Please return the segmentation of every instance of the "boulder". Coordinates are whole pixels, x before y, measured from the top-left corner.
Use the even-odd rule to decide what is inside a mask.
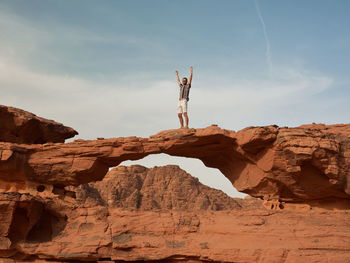
[[[50,142],[63,142],[67,139],[73,137],[78,134],[75,130],[60,123],[39,117],[29,112],[17,108],[0,105],[0,141],[24,144],[40,144]]]

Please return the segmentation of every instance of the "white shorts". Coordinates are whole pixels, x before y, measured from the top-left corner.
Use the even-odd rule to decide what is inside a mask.
[[[187,101],[186,99],[182,99],[178,101],[177,112],[180,113],[186,113],[187,111]]]

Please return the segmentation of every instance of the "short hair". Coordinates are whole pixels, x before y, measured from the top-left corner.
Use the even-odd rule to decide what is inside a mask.
[[[187,82],[189,80],[185,77],[181,78],[184,79],[186,79]]]

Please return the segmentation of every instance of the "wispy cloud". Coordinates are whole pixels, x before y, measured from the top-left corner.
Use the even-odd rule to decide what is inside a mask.
[[[265,53],[267,66],[271,77],[273,73],[272,55],[271,52],[271,47],[266,25],[264,19],[259,5],[258,0],[254,0],[255,4],[256,11],[260,22],[262,27],[264,37],[266,46],[266,50]]]

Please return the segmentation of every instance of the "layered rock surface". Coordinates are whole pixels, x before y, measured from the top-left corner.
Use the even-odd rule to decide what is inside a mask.
[[[164,131],[148,138],[131,137],[96,140],[78,140],[68,143],[49,143],[38,145],[16,144],[4,142],[0,143],[0,180],[4,181],[31,182],[61,186],[78,185],[102,179],[110,167],[116,166],[126,160],[135,160],[140,159],[150,154],[165,153],[170,155],[201,159],[206,166],[219,169],[232,183],[236,189],[252,196],[268,199],[277,199],[288,202],[302,202],[306,200],[350,200],[350,141],[347,124],[330,130],[327,125],[318,127],[281,128],[273,126],[247,128],[237,132],[222,129],[216,126],[212,126],[202,129],[181,129]]]
[[[276,126],[252,127],[236,132],[212,126],[203,129],[173,130],[164,131],[148,138],[129,137],[94,140],[79,140],[69,143],[53,143],[33,144],[41,141],[31,141],[24,145],[26,133],[18,133],[18,143],[0,142],[0,263],[30,262],[34,263],[83,262],[105,263],[134,262],[248,262],[271,263],[325,262],[345,263],[350,257],[349,192],[350,125],[333,125],[313,124],[294,128],[280,128]],[[108,168],[118,165],[125,160],[135,160],[157,153],[201,159],[206,166],[217,168],[228,178],[237,189],[258,198],[233,199],[218,191],[202,185],[176,166],[159,167],[151,169],[140,166]]]
[[[17,108],[0,105],[0,141],[16,143],[35,144],[40,144],[48,142],[63,142],[67,139],[73,137],[78,134],[75,130],[60,123],[39,117],[31,113]]]
[[[331,211],[311,210],[298,211],[286,210],[267,210],[262,205],[262,200],[251,198],[244,199],[230,198],[223,193],[200,184],[197,180],[175,166],[158,167],[151,169],[140,166],[122,167],[111,170],[103,181],[77,187],[68,187],[66,191],[77,193],[76,199],[62,194],[54,195],[47,189],[36,194],[29,191],[25,193],[8,192],[0,194],[0,262],[8,263],[27,262],[41,263],[58,262],[72,263],[85,262],[104,263],[137,262],[185,262],[189,263],[212,262],[258,262],[262,263],[279,262],[295,263],[307,261],[344,263],[350,257],[350,231],[348,219],[350,215],[348,210]],[[146,199],[135,202],[132,192],[136,192]],[[212,205],[203,205],[203,197],[208,198]],[[183,193],[176,193],[180,189],[184,189]],[[149,186],[147,180],[154,180]],[[181,199],[181,195],[185,197],[185,201]]]
[[[102,205],[117,208],[142,211],[149,210],[215,210],[213,211],[238,209],[242,208],[242,202],[245,201],[245,207],[249,202],[242,199],[229,197],[221,191],[211,188],[200,183],[198,179],[193,177],[175,165],[169,165],[160,167],[148,168],[138,165],[131,166],[118,166],[109,171],[106,176],[102,181],[79,186],[70,190],[76,192],[76,198],[79,203],[95,203],[95,205]]]

